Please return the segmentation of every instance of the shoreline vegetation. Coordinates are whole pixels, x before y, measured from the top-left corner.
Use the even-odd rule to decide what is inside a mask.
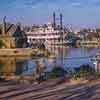
[[[49,56],[50,54],[51,53],[47,50],[43,50],[28,48],[18,48],[14,49],[0,49],[0,57],[14,57],[12,56],[17,57],[17,56],[22,57],[26,57],[24,56],[28,57],[27,56],[31,57],[42,56]],[[9,52],[9,53],[8,54],[8,52]]]
[[[46,72],[44,66],[43,68],[39,67],[37,68],[37,72],[35,73],[32,74],[34,75],[24,75],[26,76],[22,75],[14,75],[14,73],[10,74],[12,75],[8,75],[2,76],[2,74],[0,78],[0,82],[3,80],[10,81],[14,81],[19,83],[21,82],[25,83],[24,82],[32,84],[37,82],[38,84],[38,82],[41,83],[45,81],[47,81],[51,79],[58,79],[60,78],[66,81],[67,80],[69,80],[69,82],[77,81],[78,83],[80,80],[80,83],[84,81],[88,81],[89,82],[97,80],[100,80],[100,73],[99,69],[98,71],[94,71],[96,70],[89,65],[87,64],[84,65],[82,65],[78,68],[74,68],[74,71],[73,72],[65,70],[62,66],[55,66],[50,72]]]

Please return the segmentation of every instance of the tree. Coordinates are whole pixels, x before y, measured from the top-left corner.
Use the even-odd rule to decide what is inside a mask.
[[[1,41],[3,40],[0,40],[0,47],[1,49],[4,45],[5,44]]]
[[[64,77],[67,73],[67,72],[63,67],[57,66],[59,67],[54,67],[51,72],[50,75],[51,78]]]
[[[92,77],[93,75],[94,77],[95,72],[94,67],[93,69],[90,65],[86,64],[84,64],[80,66],[81,67],[77,69],[76,68],[75,79],[79,78],[83,78],[88,79]]]
[[[100,29],[98,27],[96,30],[97,33],[100,33]]]
[[[0,28],[0,36],[2,34],[2,30]]]
[[[89,30],[85,28],[80,31],[82,32],[86,32],[86,34]]]

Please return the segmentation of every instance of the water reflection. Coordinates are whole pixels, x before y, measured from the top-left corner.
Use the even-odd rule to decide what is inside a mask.
[[[27,66],[27,60],[25,59],[13,57],[0,57],[0,66],[1,64],[0,69],[0,74],[3,75],[10,75],[14,74],[18,75],[22,73],[24,71],[23,67],[24,69],[24,66]]]
[[[90,49],[86,48],[82,49],[84,48],[65,48],[65,46],[62,50],[62,47],[57,47],[53,48],[54,47],[50,48],[49,49],[51,53],[52,51],[53,56],[57,57],[55,59],[51,57],[52,58],[39,58],[35,59],[37,58],[31,59],[32,58],[12,57],[0,57],[0,75],[14,75],[12,74],[17,75],[33,75],[33,73],[35,73],[37,69],[37,66],[44,66],[46,67],[46,71],[48,71],[52,70],[52,68],[56,65],[63,65],[63,67],[67,69],[68,68],[78,67],[83,64],[89,64],[93,66],[93,63],[90,58],[80,59],[65,59],[68,58],[79,57],[88,56],[95,55],[99,49],[94,48]],[[62,57],[63,55],[63,59]]]

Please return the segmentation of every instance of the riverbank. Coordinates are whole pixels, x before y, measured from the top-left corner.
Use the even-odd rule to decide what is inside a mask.
[[[50,53],[47,49],[44,50],[36,48],[37,49],[29,48],[17,48],[15,49],[0,49],[0,57],[42,57],[40,56],[45,57],[43,56],[47,57],[51,54]]]
[[[25,48],[17,48],[15,49],[0,49],[0,57],[18,57],[16,56],[21,57],[27,56],[25,57],[38,54],[40,51],[39,49]],[[43,51],[43,53],[44,53],[44,52]]]
[[[80,47],[89,47],[100,48],[100,41],[83,41],[79,42]]]
[[[12,100],[49,100],[47,99],[52,100],[99,100],[100,96],[100,80],[96,81],[83,83],[84,82],[76,83],[72,84],[67,81],[61,82],[61,79],[56,79],[52,80],[49,80],[40,84],[17,84],[13,82],[9,82],[9,81],[5,83],[5,82],[0,83],[0,99],[5,100],[3,99]]]
[[[22,57],[27,56],[31,56],[32,52],[34,55],[35,53],[37,50],[38,49],[26,48],[18,48],[14,49],[0,49],[0,57],[14,57],[15,55],[15,57],[19,56]]]

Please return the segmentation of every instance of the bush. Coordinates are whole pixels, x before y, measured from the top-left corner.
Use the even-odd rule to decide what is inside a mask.
[[[49,77],[52,78],[64,77],[67,72],[63,69],[65,68],[58,66],[60,67],[54,67],[50,73]]]
[[[100,72],[95,72],[95,79],[100,79]]]
[[[95,71],[91,66],[87,64],[88,65],[81,65],[79,69],[77,70],[76,71],[74,75],[74,77],[75,79],[80,78],[88,79],[95,75]]]
[[[1,49],[4,45],[5,44],[1,41],[3,40],[0,40],[0,47]]]

